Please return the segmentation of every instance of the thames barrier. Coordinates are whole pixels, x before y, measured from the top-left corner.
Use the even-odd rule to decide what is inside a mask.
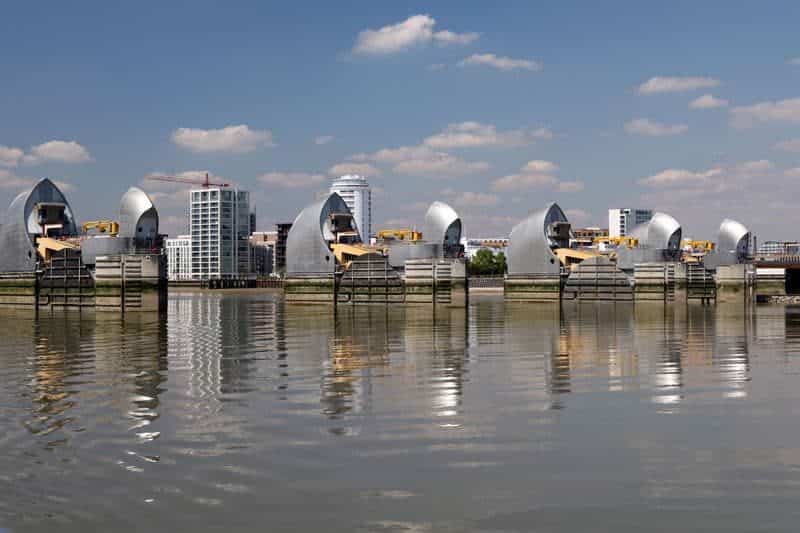
[[[608,249],[573,246],[573,228],[559,204],[551,203],[527,216],[510,230],[503,290],[505,301],[537,303],[597,301],[687,303],[775,301],[787,296],[786,288],[800,261],[794,256],[765,258],[754,255],[752,233],[741,223],[731,219],[722,220],[716,239],[701,256],[682,254],[682,225],[668,213],[658,212]],[[159,233],[157,208],[147,194],[132,186],[121,199],[118,221],[90,221],[79,227],[69,201],[53,182],[45,178],[15,198],[4,213],[0,230],[0,244],[5,252],[0,259],[0,306],[43,308],[98,308],[123,312],[163,310],[167,291],[163,237]],[[470,283],[462,242],[463,224],[459,214],[445,202],[433,201],[425,214],[421,232],[382,232],[374,243],[363,242],[351,209],[338,193],[332,193],[304,208],[294,221],[286,239],[286,275],[282,284],[287,303],[335,305],[397,304],[466,307]]]

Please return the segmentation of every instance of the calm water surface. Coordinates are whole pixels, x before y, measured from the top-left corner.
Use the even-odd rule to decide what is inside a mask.
[[[343,309],[335,317],[328,309],[288,306],[269,294],[172,294],[166,317],[83,317],[66,313],[36,317],[20,312],[0,312],[0,531],[162,530],[357,531],[798,531],[800,516],[800,309],[789,307],[736,308],[587,305],[563,309],[507,304],[489,297],[474,299],[468,310],[381,308]]]

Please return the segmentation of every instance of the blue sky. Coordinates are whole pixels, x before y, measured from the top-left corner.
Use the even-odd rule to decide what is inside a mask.
[[[111,4],[95,2],[5,5],[0,33],[0,202],[4,205],[34,178],[47,177],[63,182],[79,219],[115,216],[118,200],[129,185],[143,185],[157,202],[166,232],[183,230],[184,190],[143,180],[151,173],[196,175],[207,171],[251,190],[262,230],[277,221],[289,220],[324,187],[331,174],[344,170],[366,170],[375,187],[374,226],[420,224],[425,205],[438,198],[450,202],[463,216],[469,236],[503,235],[526,213],[556,199],[576,225],[605,225],[607,207],[634,204],[665,210],[680,219],[687,234],[711,238],[724,215],[739,219],[764,238],[798,238],[795,199],[800,191],[800,2],[557,2],[364,2],[212,2]]]

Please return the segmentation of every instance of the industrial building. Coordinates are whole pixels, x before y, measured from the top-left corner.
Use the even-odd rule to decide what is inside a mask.
[[[649,221],[653,216],[653,211],[649,209],[633,208],[614,208],[608,210],[608,219],[609,223],[608,228],[609,236],[613,238],[622,237],[626,237],[633,228]]]
[[[202,281],[211,279],[216,280],[234,280],[248,277],[250,266],[249,246],[250,220],[249,192],[227,187],[204,187],[190,190],[190,227],[192,262],[192,279]]]
[[[336,193],[342,198],[352,214],[356,228],[363,242],[369,242],[372,235],[372,204],[371,189],[365,177],[357,175],[343,175],[333,180],[329,192]]]

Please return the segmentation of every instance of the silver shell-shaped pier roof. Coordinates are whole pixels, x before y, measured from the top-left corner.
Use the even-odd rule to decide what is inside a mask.
[[[37,219],[36,205],[42,203],[51,203],[64,204],[64,226],[60,232],[61,235],[78,235],[73,212],[65,197],[58,187],[50,179],[42,179],[29,190],[22,192],[14,198],[0,220],[0,272],[25,272],[35,270],[37,257],[35,246],[35,237],[44,233]]]
[[[641,248],[676,251],[680,249],[680,244],[682,236],[682,230],[681,226],[677,220],[668,214],[661,212],[656,212],[653,216],[650,221],[635,227],[630,233],[630,237],[637,239]]]
[[[717,249],[720,254],[726,255],[730,255],[737,259],[747,255],[749,246],[750,232],[745,226],[737,221],[730,219],[726,219],[721,222],[718,235]]]
[[[555,222],[568,222],[567,217],[556,203],[551,203],[543,209],[532,213],[513,228],[509,236],[509,243],[507,253],[508,273],[512,275],[533,274],[560,274],[560,264],[559,260],[552,250],[551,242],[548,236],[548,227]]]
[[[302,210],[295,220],[287,236],[286,251],[286,272],[290,275],[294,274],[309,275],[317,274],[330,275],[335,272],[336,262],[334,255],[329,246],[330,242],[335,238],[330,226],[330,215],[334,213],[351,213],[343,199],[336,193],[332,193],[327,197],[308,206]]]
[[[444,247],[459,244],[462,232],[462,223],[460,217],[452,207],[445,203],[438,201],[434,201],[429,207],[425,216],[422,234],[423,238],[426,242],[433,243],[440,247]]]
[[[119,219],[120,223],[119,237],[136,239],[137,244],[143,244],[154,241],[158,234],[159,220],[158,213],[150,197],[142,189],[132,186],[123,196],[120,205]]]
[[[738,264],[745,262],[749,254],[750,240],[751,235],[749,230],[742,224],[737,221],[730,219],[724,219],[721,224],[719,229],[716,249],[707,255],[704,261],[706,266],[713,269],[717,267]]]

